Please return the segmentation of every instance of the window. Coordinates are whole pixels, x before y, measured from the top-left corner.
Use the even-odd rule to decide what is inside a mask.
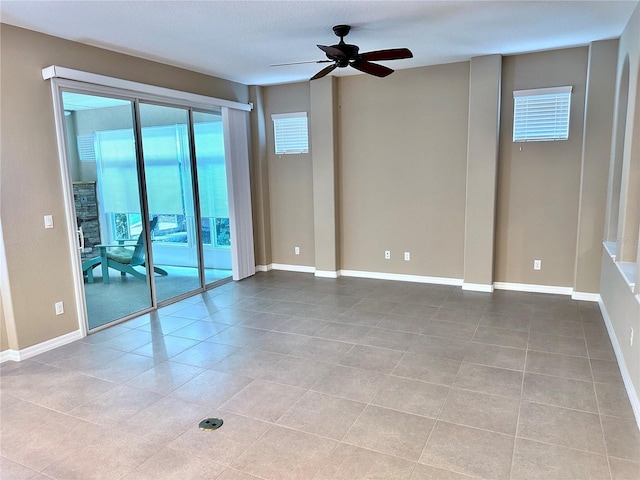
[[[298,112],[296,113],[272,114],[272,119],[274,123],[275,154],[293,154],[308,153],[308,135],[307,116],[306,112]]]
[[[570,98],[572,90],[571,86],[514,91],[514,117],[513,142],[542,141],[567,140],[569,131]]]

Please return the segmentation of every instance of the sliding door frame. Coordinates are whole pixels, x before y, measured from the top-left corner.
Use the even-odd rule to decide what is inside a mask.
[[[225,133],[225,152],[227,167],[232,162],[239,160],[239,168],[227,169],[227,184],[249,186],[249,178],[233,178],[238,175],[248,175],[248,154],[243,147],[237,155],[227,143],[229,136],[229,111],[250,112],[253,105],[235,102],[89,73],[52,65],[42,70],[43,79],[51,81],[53,107],[67,227],[67,233],[73,273],[76,306],[79,328],[83,337],[88,334],[87,307],[84,292],[84,282],[78,246],[77,230],[70,164],[67,152],[67,142],[62,91],[69,91],[92,95],[99,95],[132,101],[134,105],[138,175],[141,182],[142,209],[144,214],[148,209],[144,172],[139,101],[188,109],[189,115],[190,145],[194,201],[199,202],[193,129],[193,111],[218,113],[222,110],[223,126]],[[232,245],[233,280],[239,280],[256,272],[253,249],[247,250],[248,243],[254,244],[251,231],[251,237],[240,243],[237,236]],[[250,198],[250,191],[236,192],[232,189],[228,191],[230,207],[230,223],[245,225],[252,219],[250,201],[247,208],[246,198]],[[153,299],[151,307],[122,318],[118,322],[153,311],[158,308],[153,275],[148,274]],[[153,259],[148,214],[143,216],[149,260],[147,270],[152,271]],[[204,264],[200,264],[200,288],[165,303],[172,303],[207,289],[204,277]],[[203,250],[201,234],[197,233],[199,258],[203,262]],[[94,332],[114,324],[113,322],[91,330]],[[196,209],[197,220],[201,217],[199,205]],[[247,131],[239,134],[244,136],[248,147]],[[238,263],[244,266],[249,265],[238,272]],[[216,287],[221,282],[216,282],[208,288]],[[196,231],[200,232],[201,226],[199,221]]]

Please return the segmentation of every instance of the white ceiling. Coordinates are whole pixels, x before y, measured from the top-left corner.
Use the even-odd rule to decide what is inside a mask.
[[[29,1],[1,0],[0,5],[0,21],[55,36],[248,84],[266,85],[306,80],[326,65],[312,64],[272,67],[273,64],[324,59],[324,55],[315,44],[332,45],[339,41],[330,28],[337,24],[348,24],[353,27],[346,41],[360,46],[361,52],[381,49],[405,47],[412,50],[414,59],[380,62],[394,69],[408,68],[467,60],[471,57],[490,54],[511,54],[583,45],[591,41],[619,37],[639,1],[483,1],[318,1],[310,0],[288,1],[109,1],[96,0],[74,1]],[[356,74],[354,68],[335,69],[334,75]]]

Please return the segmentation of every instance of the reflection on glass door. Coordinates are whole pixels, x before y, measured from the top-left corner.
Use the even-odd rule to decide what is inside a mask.
[[[142,144],[145,180],[152,239],[152,257],[155,273],[156,301],[160,303],[201,288],[199,268],[199,253],[190,155],[188,110],[184,109],[140,103],[139,109],[142,134]]]
[[[199,199],[201,218],[203,257],[205,272],[205,283],[210,284],[232,275],[231,244],[229,221],[229,212],[222,116],[220,112],[215,113],[193,112],[194,133]]]
[[[76,216],[82,245],[81,256],[89,329],[93,329],[151,307],[151,292],[146,267],[146,246],[142,229],[140,196],[134,128],[133,102],[126,100],[63,91],[68,158],[72,179]]]

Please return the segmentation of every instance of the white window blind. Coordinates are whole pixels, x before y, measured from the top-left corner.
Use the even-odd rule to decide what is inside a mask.
[[[275,154],[293,154],[308,153],[308,137],[307,112],[296,112],[294,113],[272,114],[272,119],[274,123]]]
[[[572,86],[557,87],[525,90],[514,91],[514,115],[513,142],[542,141],[567,140],[569,131],[570,102]]]

